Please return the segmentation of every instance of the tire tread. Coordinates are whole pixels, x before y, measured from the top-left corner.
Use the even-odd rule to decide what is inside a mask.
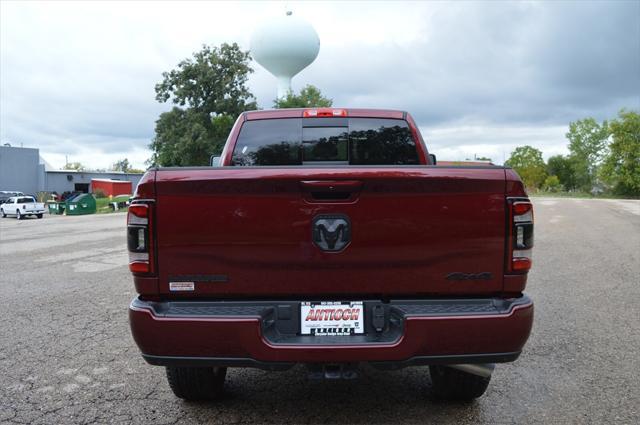
[[[220,398],[223,392],[224,383],[226,375],[226,368],[212,367],[207,368],[199,367],[166,367],[167,380],[175,396],[187,400],[214,400]]]
[[[444,366],[430,366],[430,372],[434,394],[439,398],[448,400],[469,401],[479,397],[485,393],[491,378],[486,378],[461,371]]]

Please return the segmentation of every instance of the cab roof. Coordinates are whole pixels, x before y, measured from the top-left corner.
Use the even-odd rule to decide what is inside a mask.
[[[370,109],[348,108],[289,108],[251,111],[243,112],[246,120],[272,119],[275,118],[302,118],[305,110],[341,110],[346,111],[346,117],[386,118],[395,119],[405,119],[407,115],[406,111],[383,109]]]

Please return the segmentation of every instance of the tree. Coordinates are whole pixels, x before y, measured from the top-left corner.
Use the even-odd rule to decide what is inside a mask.
[[[114,171],[118,171],[126,173],[142,173],[145,171],[143,170],[137,169],[132,167],[127,158],[125,158],[117,161],[112,165],[111,169]]]
[[[491,158],[486,157],[482,156],[479,157],[474,154],[474,157],[472,158],[465,158],[465,161],[483,161],[492,162]]]
[[[611,135],[612,140],[608,148],[608,153],[604,160],[600,173],[604,181],[612,186],[615,193],[623,195],[629,195],[636,196],[640,195],[640,115],[638,112],[622,110],[619,114],[618,119],[613,120],[610,124]]]
[[[570,123],[569,132],[565,134],[569,142],[570,158],[572,162],[577,187],[584,191],[590,191],[596,181],[597,171],[604,154],[609,133],[608,124],[606,120],[600,125],[592,118],[585,119]]]
[[[518,147],[512,152],[510,157],[505,164],[513,168],[520,176],[527,187],[533,189],[539,188],[544,181],[546,177],[545,163],[542,157],[542,152],[539,150],[527,145]]]
[[[117,161],[112,165],[112,169],[115,171],[126,172],[124,173],[128,172],[131,168],[130,164],[127,158],[125,158]]]
[[[289,91],[284,99],[278,99],[274,100],[274,108],[298,108],[321,107],[332,107],[333,101],[323,96],[319,89],[312,85],[307,85],[301,90],[299,95],[295,95],[292,91]]]
[[[82,171],[86,170],[86,167],[82,164],[79,162],[73,162],[69,163],[66,163],[63,168],[65,170],[69,170]]]
[[[221,115],[211,118],[204,114],[188,109],[182,109],[175,107],[170,111],[162,114],[156,124],[156,136],[151,145],[154,152],[153,162],[157,164],[168,166],[209,165],[211,156],[220,152],[235,120],[230,115]]]
[[[249,65],[251,58],[248,51],[242,51],[236,43],[231,44],[223,43],[219,48],[203,45],[202,50],[193,54],[193,59],[186,59],[178,64],[177,69],[163,73],[163,81],[155,86],[156,96],[157,101],[164,103],[171,99],[173,103],[190,108],[197,112],[214,113],[226,113],[235,117],[246,109],[256,109],[254,97],[246,86],[248,75],[254,71]]]
[[[547,173],[552,176],[557,176],[559,182],[565,190],[574,190],[576,187],[576,182],[574,166],[572,159],[569,156],[557,155],[549,158],[547,162]]]
[[[154,154],[148,163],[169,166],[208,165],[212,155],[220,153],[236,117],[243,111],[257,108],[254,97],[246,86],[248,75],[254,71],[249,65],[250,57],[249,52],[242,51],[236,43],[230,45],[225,43],[218,47],[203,46],[202,50],[193,54],[193,58],[186,59],[179,63],[176,69],[163,73],[163,81],[155,86],[156,100],[162,103],[170,101],[175,104],[171,111],[162,113],[156,123],[155,136],[150,146]]]

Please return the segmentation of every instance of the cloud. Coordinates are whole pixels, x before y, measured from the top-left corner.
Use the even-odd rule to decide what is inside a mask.
[[[369,3],[301,3],[288,3],[293,10],[313,23],[321,38],[321,54],[312,65],[294,78],[294,89],[309,83],[316,85],[339,106],[394,108],[410,111],[429,140],[431,148],[441,159],[463,159],[474,154],[500,158],[519,144],[533,144],[546,154],[566,151],[564,136],[568,122],[590,116],[600,119],[612,118],[621,107],[640,109],[640,2]],[[142,168],[158,114],[171,106],[156,103],[153,89],[162,74],[205,44],[236,41],[247,49],[250,31],[263,18],[284,12],[284,3],[132,2],[122,3],[0,2],[0,140],[38,148],[55,166],[62,166],[64,155],[94,167],[107,167],[117,158],[128,157],[137,166]],[[270,107],[275,96],[275,79],[257,64],[249,83],[261,106]]]
[[[459,124],[453,127],[446,126],[422,127],[421,131],[431,153],[436,153],[438,159],[468,159],[472,160],[476,157],[489,157],[494,163],[501,164],[506,160],[516,147],[529,144],[543,151],[545,159],[551,156],[561,154],[567,154],[568,150],[564,138],[567,129],[562,126],[554,126],[472,125]]]

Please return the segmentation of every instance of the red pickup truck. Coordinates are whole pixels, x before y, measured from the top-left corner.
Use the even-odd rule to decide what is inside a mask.
[[[403,111],[350,109],[285,109],[242,113],[234,125],[217,167],[150,168],[140,182],[128,212],[128,250],[137,296],[129,307],[132,334],[147,363],[164,366],[174,395],[186,399],[214,399],[222,393],[227,367],[252,367],[282,371],[300,363],[307,364],[313,377],[353,378],[360,362],[387,369],[429,365],[434,394],[447,399],[473,399],[485,393],[495,363],[515,361],[528,338],[533,322],[533,302],[523,292],[532,262],[533,209],[517,173],[508,168],[495,166],[437,166],[411,116]]]

